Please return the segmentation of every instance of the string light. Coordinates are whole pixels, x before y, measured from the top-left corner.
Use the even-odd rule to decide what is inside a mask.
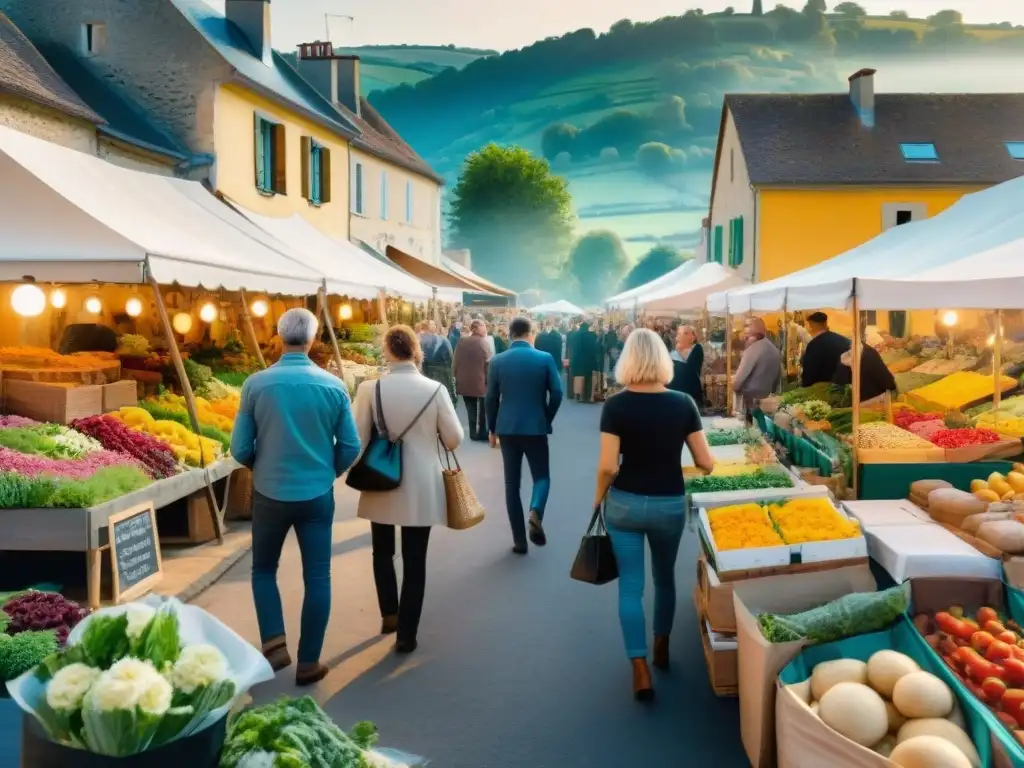
[[[958,313],[952,310],[948,310],[942,314],[941,320],[944,325],[948,327],[956,326],[958,319]]]
[[[19,286],[11,293],[11,306],[17,314],[24,317],[36,317],[44,311],[47,301],[46,295],[39,287],[32,283],[26,283]]]
[[[136,297],[131,297],[126,301],[125,310],[130,317],[137,317],[142,313],[143,307],[142,301]]]
[[[218,318],[218,311],[215,305],[211,303],[206,303],[201,308],[199,314],[201,320],[208,324],[212,323]]]
[[[183,312],[179,312],[174,317],[172,321],[172,326],[175,332],[183,336],[187,335],[192,330],[193,324],[193,320],[190,314]]]
[[[65,309],[67,302],[67,297],[66,293],[63,289],[57,288],[52,291],[49,298],[51,306],[56,309]]]
[[[339,316],[342,321],[350,320],[352,318],[353,312],[351,305],[347,304],[342,304],[339,311]]]
[[[102,311],[102,302],[97,296],[91,296],[85,300],[85,308],[88,313],[95,315],[99,315]]]
[[[251,303],[251,314],[257,318],[263,318],[269,313],[269,307],[268,302],[262,299],[257,299]]]

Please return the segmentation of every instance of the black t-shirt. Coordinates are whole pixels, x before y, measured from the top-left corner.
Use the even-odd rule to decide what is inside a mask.
[[[613,487],[621,491],[646,496],[682,496],[685,491],[682,470],[682,450],[689,435],[702,429],[699,411],[694,401],[689,395],[672,391],[653,393],[639,393],[626,390],[614,395],[604,403],[600,426],[601,432],[616,435],[620,438],[621,465]]]

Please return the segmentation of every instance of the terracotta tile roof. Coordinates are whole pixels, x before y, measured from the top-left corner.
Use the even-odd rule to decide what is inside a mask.
[[[90,109],[58,75],[29,40],[6,15],[0,12],[0,90],[98,125],[105,124],[103,118]]]
[[[445,182],[386,121],[365,98],[360,98],[360,115],[355,114],[344,106],[335,105],[336,109],[358,129],[358,136],[351,141],[354,145],[374,155],[443,184]]]

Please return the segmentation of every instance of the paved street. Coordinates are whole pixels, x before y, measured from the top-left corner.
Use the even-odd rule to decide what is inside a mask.
[[[629,669],[617,621],[616,586],[594,587],[573,582],[567,575],[590,510],[597,453],[597,426],[601,406],[567,404],[559,414],[552,443],[553,487],[547,522],[550,545],[523,558],[513,555],[504,509],[500,455],[484,444],[470,444],[459,451],[460,459],[490,515],[482,525],[466,533],[435,529],[431,540],[426,601],[417,652],[406,658],[393,654],[393,637],[381,637],[371,567],[368,524],[354,518],[356,495],[340,487],[333,573],[333,611],[324,655],[333,671],[314,693],[340,725],[368,718],[380,726],[383,744],[425,755],[439,768],[622,768],[633,765],[667,768],[681,764],[725,768],[747,765],[739,739],[737,700],[716,698],[709,688],[692,601],[696,537],[688,531],[678,562],[678,615],[672,645],[673,670],[656,678],[658,697],[653,707],[632,701]],[[196,600],[256,644],[259,640],[249,587],[250,559],[240,561],[224,579]],[[292,538],[282,561],[281,580],[290,632],[297,633],[302,571]],[[295,691],[290,669],[253,693],[259,702]],[[298,634],[289,634],[293,655]]]

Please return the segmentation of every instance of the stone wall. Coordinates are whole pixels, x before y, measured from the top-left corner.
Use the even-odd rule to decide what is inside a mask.
[[[95,127],[91,123],[42,106],[14,97],[0,97],[0,124],[41,139],[92,155],[97,154],[97,139]]]

